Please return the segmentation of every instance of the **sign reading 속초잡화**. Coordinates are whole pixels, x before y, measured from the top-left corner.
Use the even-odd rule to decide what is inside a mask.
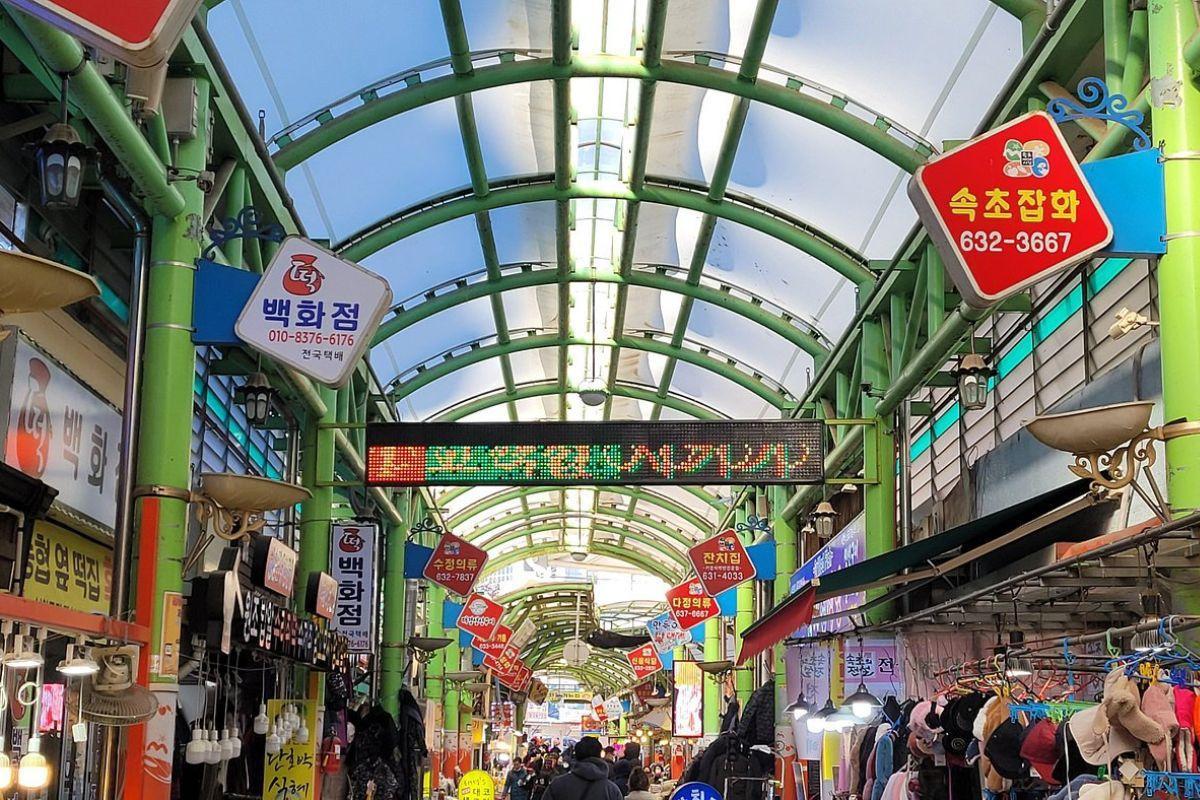
[[[909,183],[908,194],[964,301],[982,309],[1098,252],[1112,239],[1112,227],[1054,120],[1045,112],[1033,112],[992,130],[918,167]]]
[[[663,669],[663,664],[653,643],[648,643],[625,653],[635,676],[635,681],[639,681]]]
[[[7,464],[58,489],[57,502],[110,528],[115,522],[122,416],[59,365],[20,336],[8,336],[3,346],[13,353],[10,402],[4,460]]]
[[[483,641],[490,639],[494,633],[504,612],[504,606],[474,591],[467,598],[457,620],[457,628]]]
[[[350,653],[371,653],[374,649],[375,550],[378,531],[373,524],[349,524],[337,523],[332,526],[331,546],[332,550],[331,573],[338,583],[338,595],[332,623],[334,628],[347,637]]]
[[[688,550],[688,556],[705,591],[714,598],[724,591],[754,578],[757,571],[735,530],[727,529],[695,545]]]
[[[135,2],[106,2],[102,0],[14,0],[14,5],[80,38],[89,44],[128,64],[141,67],[154,66],[172,53],[184,29],[195,15],[201,0],[139,0]]]
[[[443,534],[423,571],[424,577],[455,594],[465,596],[469,594],[487,562],[488,556],[487,552],[448,532]]]
[[[294,368],[321,383],[335,388],[343,385],[355,368],[359,358],[369,346],[380,319],[390,304],[392,296],[390,288],[383,278],[300,237],[292,236],[284,240],[244,307],[235,324],[235,333],[251,347]]]
[[[688,630],[720,614],[720,609],[716,600],[705,592],[703,583],[697,578],[693,577],[671,588],[666,594],[668,609],[683,630]]]
[[[647,621],[646,625],[657,652],[662,653],[668,652],[691,641],[691,635],[682,629],[675,617],[669,611],[665,611]]]
[[[112,571],[112,552],[109,548],[45,520],[38,520],[34,524],[22,591],[23,598],[54,604],[89,613],[108,614]]]

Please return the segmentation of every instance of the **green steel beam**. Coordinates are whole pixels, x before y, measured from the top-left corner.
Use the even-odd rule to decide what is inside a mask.
[[[394,402],[398,402],[418,390],[465,367],[502,355],[550,347],[591,344],[588,340],[576,338],[560,339],[556,333],[540,333],[518,337],[505,344],[478,345],[471,342],[471,347],[458,354],[444,355],[434,364],[422,370],[406,370],[402,375],[412,372],[416,373],[388,392]],[[723,360],[699,351],[677,346],[646,336],[623,336],[616,341],[623,347],[676,358],[716,374],[750,391],[778,409],[790,405],[789,396],[768,386],[760,372],[747,373],[737,369],[736,362],[727,357]],[[610,347],[613,343],[599,343],[598,347]]]
[[[1047,6],[1043,0],[990,0],[995,6],[1021,20],[1031,16],[1044,18]]]
[[[566,194],[573,180],[573,164],[575,154],[571,152],[570,127],[572,112],[570,98],[570,80],[566,77],[557,77],[553,83],[554,155],[554,186],[559,195],[555,201],[555,235],[558,291],[557,296],[558,330],[560,344],[558,350],[558,379],[560,391],[560,417],[566,419],[567,344],[569,331],[569,307],[570,303],[568,279],[573,270],[570,248],[570,202]],[[571,0],[551,0],[551,20],[552,60],[555,67],[569,70],[572,55],[571,40]]]
[[[828,348],[816,335],[793,324],[796,316],[782,309],[772,313],[766,299],[726,282],[719,287],[700,283],[693,284],[670,275],[671,267],[664,265],[657,270],[650,265],[651,269],[630,270],[624,275],[596,275],[597,282],[618,282],[619,291],[635,286],[675,293],[722,308],[768,329],[818,359],[828,356]],[[488,280],[469,283],[465,278],[454,281],[455,288],[409,307],[398,310],[380,325],[372,344],[377,345],[418,322],[455,306],[485,297],[495,298],[503,292],[552,284],[558,280],[556,270],[531,268],[492,277],[493,269],[489,263],[487,269]],[[575,275],[570,282],[585,282],[591,279]],[[732,293],[730,289],[746,295],[749,300]]]
[[[882,116],[872,121],[844,110],[850,99],[841,94],[836,105],[801,91],[805,82],[800,78],[783,83],[743,81],[737,73],[722,68],[670,59],[651,66],[629,56],[575,54],[566,66],[556,66],[551,58],[503,60],[498,64],[477,68],[468,76],[454,74],[413,82],[410,86],[382,95],[371,95],[365,89],[348,96],[346,100],[369,97],[367,101],[335,117],[331,107],[312,116],[322,124],[293,139],[289,133],[276,141],[281,145],[274,159],[281,169],[288,170],[327,147],[370,126],[419,107],[461,95],[501,86],[577,77],[611,77],[674,83],[727,93],[787,111],[842,134],[911,172],[931,154],[926,143],[908,144],[888,131],[894,124]]]
[[[551,396],[561,393],[556,379],[552,380],[519,384],[512,393],[503,390],[478,396],[431,416],[436,421],[455,421],[512,400]],[[673,394],[662,400],[664,406],[697,419],[727,419],[727,416],[684,397]],[[615,395],[652,403],[656,398],[655,390],[619,381],[610,391]]]
[[[679,582],[682,578],[682,573],[674,573],[661,562],[637,552],[601,542],[595,542],[588,546],[589,552],[624,562],[641,569],[671,584]],[[564,553],[568,551],[562,543],[553,543],[530,548],[522,548],[495,558],[489,559],[482,572],[482,576],[485,577],[505,567],[523,560]]]
[[[483,548],[487,549],[534,534],[564,529],[564,518],[578,514],[563,506],[531,506],[529,512],[517,511],[483,522],[476,527],[459,535]],[[683,550],[690,547],[699,540],[674,530],[669,525],[640,514],[629,520],[602,507],[597,511],[585,511],[577,515],[593,518],[605,530],[619,535],[627,529],[637,534],[630,537],[643,543],[683,566],[688,565]],[[662,536],[683,548],[677,551],[667,548],[654,536]],[[529,527],[511,528],[515,523],[524,526],[543,525],[538,528]],[[609,526],[608,519],[627,527]],[[490,539],[480,538],[493,533],[497,534]],[[647,530],[635,527],[643,524]],[[702,529],[701,535],[708,532]]]
[[[558,491],[560,487],[511,487],[487,496],[471,504],[447,519],[451,530],[457,530],[460,525],[474,516],[509,500]],[[641,488],[636,489],[623,486],[606,486],[596,491],[631,497],[644,496],[647,502],[680,517],[702,531],[709,527],[709,523],[690,509],[664,495]]]
[[[566,199],[595,198],[642,201],[712,214],[734,223],[753,228],[807,253],[857,284],[873,282],[876,276],[861,255],[845,244],[783,211],[749,197],[729,192],[720,202],[709,199],[706,186],[681,179],[649,178],[640,193],[623,184],[573,182],[565,192]],[[565,193],[555,187],[553,174],[539,174],[492,181],[486,197],[476,197],[470,188],[455,190],[404,209],[360,230],[338,244],[335,249],[341,255],[352,260],[360,261],[413,234],[467,215],[509,206],[562,199]]]

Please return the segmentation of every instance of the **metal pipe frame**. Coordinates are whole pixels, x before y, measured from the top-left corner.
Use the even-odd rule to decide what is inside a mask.
[[[510,500],[524,498],[540,494],[561,492],[560,487],[514,487],[480,499],[451,516],[448,521],[451,529],[456,530],[472,518],[494,507]],[[598,489],[595,491],[629,497],[643,496],[647,502],[679,517],[693,526],[699,531],[706,531],[710,524],[692,510],[663,495],[645,488],[636,489],[623,486],[612,486]]]
[[[625,548],[600,542],[592,542],[587,547],[587,552],[615,559],[639,568],[669,583],[677,583],[683,576],[674,573],[657,560]],[[485,577],[504,567],[523,560],[559,554],[565,551],[561,542],[529,548],[523,548],[490,559],[481,574]]]
[[[455,405],[431,415],[432,419],[438,421],[455,421],[512,400],[549,396],[560,392],[557,379],[519,383],[512,393],[502,390],[487,393],[466,399]],[[698,419],[729,419],[728,415],[685,397],[673,393],[661,401],[666,407]],[[612,387],[611,393],[615,395],[648,402],[654,402],[656,393],[653,387],[621,381]]]

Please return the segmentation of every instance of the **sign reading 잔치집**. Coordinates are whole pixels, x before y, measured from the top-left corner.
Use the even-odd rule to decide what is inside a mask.
[[[332,626],[348,638],[350,653],[369,653],[374,651],[373,622],[374,618],[376,526],[370,524],[338,524],[332,526],[331,546],[332,550],[331,573],[338,583],[338,593]]]
[[[728,529],[688,549],[688,556],[706,592],[714,598],[726,590],[754,578],[756,570],[745,547],[734,530]]]
[[[450,533],[444,533],[424,569],[423,573],[424,577],[455,594],[464,596],[469,595],[487,561],[489,555],[485,551]]]
[[[965,302],[982,309],[1100,251],[1112,239],[1112,227],[1054,120],[1045,112],[1033,112],[992,130],[943,155],[934,158],[919,167],[908,184],[908,194]]]
[[[705,592],[704,586],[698,578],[691,578],[673,587],[666,593],[667,607],[682,629],[686,631],[720,614],[720,608],[716,600]]]
[[[320,383],[336,388],[344,384],[372,339],[380,319],[391,303],[392,294],[388,283],[383,278],[300,237],[292,236],[284,240],[238,317],[235,326],[237,336],[258,351],[289,365]]]
[[[13,352],[10,403],[4,461],[10,465],[58,490],[57,502],[110,528],[115,524],[122,416],[54,361],[18,335],[10,335],[4,344],[6,356]]]

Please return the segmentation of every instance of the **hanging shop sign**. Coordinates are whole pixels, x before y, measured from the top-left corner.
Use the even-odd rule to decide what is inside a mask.
[[[865,515],[859,514],[809,559],[794,572],[790,581],[790,591],[795,592],[823,575],[834,572],[859,563],[866,558],[866,528]],[[813,612],[813,616],[835,615],[830,620],[808,625],[798,630],[796,636],[809,636],[846,630],[852,627],[848,614],[841,614],[866,602],[866,592],[853,592],[816,603]]]
[[[486,641],[491,638],[499,624],[504,611],[504,606],[474,591],[467,598],[457,621],[457,628],[481,640]]]
[[[379,486],[462,485],[595,485],[790,484],[821,483],[824,478],[824,423],[815,420],[721,421],[673,422],[614,421],[610,422],[411,423],[369,423],[367,429],[367,484]]]
[[[852,687],[861,682],[878,697],[882,698],[888,695],[904,697],[904,685],[901,663],[897,656],[896,642],[894,637],[868,637],[863,639],[861,645],[849,643],[845,643],[843,655],[843,685]]]
[[[200,5],[200,0],[140,0],[136,2],[105,2],[101,0],[13,0],[14,5],[79,38],[83,41],[125,63],[140,67],[154,66],[169,57]]]
[[[4,370],[0,380],[7,379],[11,388],[4,459],[7,464],[43,481],[59,491],[55,502],[110,528],[115,524],[119,452],[122,416],[51,358],[42,353],[19,335],[9,335],[0,350]]]
[[[630,651],[626,655],[634,674],[634,679],[639,681],[662,670],[663,664],[652,642]]]
[[[487,771],[480,770],[471,770],[460,778],[457,788],[457,800],[495,800],[495,782]]]
[[[315,800],[317,783],[316,758],[317,743],[322,739],[313,733],[303,745],[291,737],[276,753],[266,753],[263,774],[263,800]],[[312,700],[292,700],[272,699],[267,702],[269,718],[275,719],[282,715],[285,704],[293,704],[302,716],[309,731],[319,731],[317,724],[317,702]]]
[[[235,323],[235,332],[247,344],[262,353],[290,366],[321,383],[336,388],[344,385],[373,338],[380,319],[391,303],[392,294],[388,284],[383,278],[301,237],[291,236],[283,241]]]
[[[672,736],[684,738],[700,738],[703,734],[703,715],[704,705],[702,679],[703,673],[696,661],[676,660],[673,665],[674,679],[672,725]]]
[[[580,725],[581,735],[601,735],[605,733],[606,727],[603,721],[591,715],[585,715],[580,718]]]
[[[722,794],[711,786],[705,783],[699,782],[690,782],[679,785],[671,795],[670,800],[722,800]]]
[[[1054,120],[1042,111],[1020,117],[918,167],[908,185],[908,194],[965,302],[977,308],[987,308],[1002,299],[1083,260],[1102,249],[1112,239],[1113,229]]]
[[[346,671],[349,665],[348,642],[345,636],[329,628],[319,626],[314,622],[273,601],[265,594],[252,590],[243,593],[240,637],[243,644],[324,670]]]
[[[620,699],[616,696],[607,698],[604,702],[604,709],[607,719],[616,720],[620,718],[624,715],[624,707]]]
[[[668,609],[682,630],[686,631],[712,618],[720,615],[720,609],[716,600],[705,592],[703,583],[697,578],[691,578],[671,588],[666,594]]]
[[[526,619],[512,634],[509,641],[513,646],[519,650],[523,650],[527,644],[531,641],[537,630],[536,626],[532,620]]]
[[[754,578],[756,571],[747,551],[734,529],[728,529],[688,549],[688,556],[706,593],[715,598],[724,591]]]
[[[598,694],[594,694],[591,700],[593,715],[602,722],[608,721],[608,715],[606,709],[606,702],[604,697]]]
[[[504,650],[508,644],[513,632],[507,625],[499,624],[489,639],[485,640],[478,638],[474,639],[472,646],[484,655],[484,664],[490,668],[494,668],[495,660]]]
[[[270,537],[260,537],[254,541],[252,548],[251,569],[252,579],[255,584],[285,597],[291,597],[294,589],[295,573],[298,557],[298,553],[278,539]]]
[[[374,653],[375,579],[377,528],[372,524],[349,524],[337,523],[332,526],[331,547],[331,572],[338,585],[336,606],[332,623],[334,629],[346,636],[351,653]]]
[[[324,572],[317,572],[309,575],[305,600],[305,611],[327,620],[333,620],[335,611],[338,591],[338,583],[332,576]]]
[[[530,702],[537,705],[545,704],[548,693],[548,687],[539,679],[532,679],[528,693]]]
[[[424,577],[455,594],[465,596],[469,594],[488,560],[488,554],[482,549],[450,533],[444,533],[423,571]]]
[[[48,521],[38,520],[34,525],[21,595],[26,598],[89,613],[108,614],[109,602],[113,564],[111,549]]]
[[[652,642],[659,653],[669,652],[675,648],[691,641],[691,635],[682,629],[679,623],[668,610],[650,619],[646,623]]]
[[[497,654],[485,654],[484,663],[499,677],[511,677],[520,663],[519,652],[510,644],[506,644]]]

